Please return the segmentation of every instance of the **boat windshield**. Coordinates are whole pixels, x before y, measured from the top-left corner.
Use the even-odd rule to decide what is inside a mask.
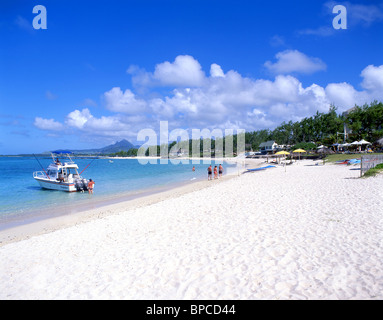
[[[53,169],[48,169],[47,171],[47,175],[53,177],[55,177],[57,174],[57,170]]]
[[[70,175],[71,174],[75,175],[78,174],[77,170],[74,168],[68,168],[67,170],[67,174]]]
[[[70,154],[72,153],[70,152],[52,152],[51,155],[53,160],[55,164],[59,165],[64,164],[74,164],[74,162],[71,158]]]

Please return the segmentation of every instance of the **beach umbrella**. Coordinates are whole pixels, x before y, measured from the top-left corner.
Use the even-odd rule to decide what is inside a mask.
[[[274,154],[277,155],[286,155],[284,156],[290,155],[290,153],[286,151],[280,151]]]
[[[361,146],[361,143],[359,141],[355,141],[350,144],[350,145],[355,146]]]
[[[378,140],[377,139],[377,143],[381,145],[383,145],[383,138],[382,138]]]
[[[280,151],[275,154],[276,155],[284,155],[286,159],[286,155],[290,155],[290,153],[286,151]],[[285,172],[286,170],[286,162],[285,164]]]
[[[328,148],[322,148],[318,150],[317,149],[317,153],[326,154],[331,154],[335,153],[334,151]]]
[[[371,143],[363,139],[360,141],[359,140],[359,144],[364,145],[364,144],[371,145]]]
[[[365,144],[371,144],[371,143],[362,139],[361,141],[355,141],[352,143],[350,144],[353,145],[359,146],[359,151],[361,151],[361,146]]]
[[[299,161],[300,159],[300,153],[305,153],[308,151],[301,149],[297,149],[292,152],[294,153],[299,153]]]
[[[276,153],[274,154],[276,155],[289,155],[290,153],[286,151],[280,151]]]
[[[285,156],[290,155],[290,153],[286,151],[280,151],[274,154],[277,155],[284,155]]]
[[[363,139],[360,141],[359,140],[360,145],[371,145],[371,143]],[[366,152],[368,148],[366,146]]]

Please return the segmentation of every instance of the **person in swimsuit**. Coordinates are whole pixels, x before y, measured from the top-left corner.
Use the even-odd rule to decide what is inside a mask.
[[[215,166],[214,169],[214,179],[218,179],[218,173],[217,166]]]
[[[212,180],[212,166],[210,165],[207,170],[208,172],[208,180]]]
[[[219,177],[222,177],[223,172],[223,168],[221,164],[219,166]]]
[[[93,192],[93,190],[95,182],[93,181],[91,180],[93,179],[89,179],[88,186],[88,191],[91,195]]]

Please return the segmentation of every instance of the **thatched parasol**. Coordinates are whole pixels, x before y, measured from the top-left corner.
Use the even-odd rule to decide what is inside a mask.
[[[321,148],[316,151],[317,153],[326,154],[332,154],[336,153],[332,150],[328,148],[324,147],[325,148]]]

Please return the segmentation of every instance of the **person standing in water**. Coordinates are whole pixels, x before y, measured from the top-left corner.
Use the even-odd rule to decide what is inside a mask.
[[[212,180],[212,166],[210,165],[207,170],[208,172],[208,180]]]
[[[89,194],[93,194],[93,190],[95,182],[93,181],[91,180],[93,179],[89,179],[88,186],[87,185]]]
[[[221,164],[219,166],[219,177],[222,177],[223,172],[223,168]]]

